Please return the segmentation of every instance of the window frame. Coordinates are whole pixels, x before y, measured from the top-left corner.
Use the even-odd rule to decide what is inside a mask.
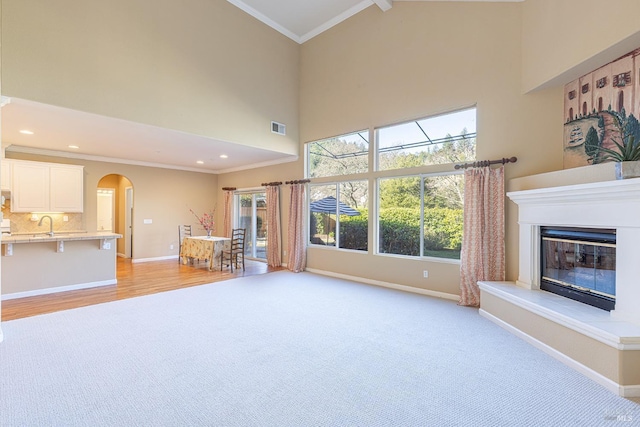
[[[378,126],[371,126],[368,130],[369,139],[368,168],[367,172],[360,172],[343,175],[336,175],[324,177],[311,177],[309,148],[312,143],[341,137],[340,135],[306,142],[304,149],[304,176],[311,181],[307,184],[306,201],[307,231],[306,236],[307,244],[310,248],[317,249],[345,251],[362,254],[369,254],[403,259],[422,260],[427,260],[432,262],[450,264],[460,264],[460,259],[439,257],[424,255],[424,179],[432,177],[464,174],[464,170],[455,170],[453,166],[459,162],[464,162],[473,160],[461,160],[454,163],[441,163],[393,169],[379,170],[379,129],[385,128],[447,115],[473,109],[477,120],[478,112],[477,104],[467,106],[430,115],[415,119]],[[340,185],[351,181],[363,181],[368,183],[367,197],[368,201],[368,232],[367,251],[354,249],[340,248],[338,239],[333,247],[311,243],[310,228],[310,186],[336,184],[336,199],[340,198],[339,189]],[[420,255],[416,256],[380,252],[380,180],[384,179],[404,177],[416,177],[420,179]],[[477,131],[468,134],[470,139],[474,139],[474,153],[477,159]],[[341,135],[363,134],[367,130],[342,133]],[[336,236],[339,240],[339,221],[336,221]]]
[[[424,195],[424,179],[441,176],[460,175],[464,175],[464,170],[454,170],[445,172],[427,172],[416,174],[405,174],[390,176],[379,177],[375,179],[376,197],[376,202],[374,240],[375,238],[374,255],[397,257],[420,260],[427,260],[442,261],[446,263],[459,264],[461,259],[438,257],[424,255],[424,224],[425,220]],[[420,182],[420,219],[419,223],[420,231],[420,251],[419,255],[410,255],[382,252],[380,250],[380,181],[387,179],[401,179],[403,178],[419,178]],[[397,172],[404,169],[396,169]]]
[[[374,141],[369,146],[373,145],[373,162],[370,162],[373,167],[372,171],[379,173],[391,173],[395,171],[401,172],[407,169],[418,168],[426,168],[440,166],[447,166],[452,163],[437,163],[420,165],[407,168],[385,169],[380,169],[380,158],[381,154],[380,141],[380,130],[402,126],[411,123],[416,123],[419,129],[424,133],[426,138],[429,139],[424,130],[418,123],[420,121],[432,119],[439,117],[443,117],[471,110],[474,110],[477,122],[477,105],[470,106],[426,116],[420,118],[403,121],[385,125],[377,126],[373,129],[373,133],[370,137],[370,141]],[[475,146],[477,147],[477,125],[476,131],[468,134],[472,139],[476,140]],[[459,140],[460,134],[451,136],[455,142]],[[431,145],[440,146],[448,141],[444,141]],[[470,159],[466,161],[473,161],[476,159]],[[424,146],[430,145],[425,142]]]
[[[332,175],[312,177],[311,163],[311,152],[310,152],[312,144],[318,143],[331,140],[354,135],[368,134],[368,138],[367,142],[368,146],[367,154],[362,156],[366,158],[367,167],[365,171],[352,173],[355,174],[362,174],[370,172],[372,169],[371,159],[372,145],[372,140],[373,134],[371,133],[371,129],[362,129],[362,130],[344,133],[330,137],[313,140],[305,143],[304,146],[304,176],[308,179],[334,179],[338,177],[343,177],[348,175]]]
[[[371,226],[371,215],[369,214],[371,205],[370,188],[370,179],[361,177],[358,179],[353,179],[333,181],[326,181],[307,184],[306,200],[307,220],[307,233],[306,240],[309,247],[352,252],[355,253],[370,253],[369,237]],[[367,249],[363,250],[340,247],[340,215],[336,212],[335,245],[324,245],[316,244],[311,242],[311,212],[310,208],[311,200],[311,187],[318,186],[328,186],[335,185],[335,199],[340,202],[340,185],[348,182],[359,181],[367,184],[367,211],[368,216],[367,223]]]

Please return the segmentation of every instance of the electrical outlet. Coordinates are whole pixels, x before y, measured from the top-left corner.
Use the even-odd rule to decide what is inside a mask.
[[[170,250],[173,250],[174,249],[174,245],[172,243],[170,246]]]
[[[429,275],[428,270],[424,270],[423,273],[423,278],[428,278]]]
[[[287,255],[287,251],[285,249],[283,252],[284,257],[285,256]]]
[[[63,218],[63,222],[67,222],[69,221],[69,217],[66,215],[64,215]]]

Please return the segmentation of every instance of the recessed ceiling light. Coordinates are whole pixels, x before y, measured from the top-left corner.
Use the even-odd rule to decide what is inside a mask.
[[[33,135],[34,133],[33,131],[27,130],[20,130],[19,132],[23,134],[29,135]]]
[[[223,155],[220,155],[220,159],[221,158],[225,159],[229,157],[225,154],[221,154]]]
[[[77,149],[81,148],[80,147],[76,145],[68,145],[68,148]]]
[[[204,161],[200,160],[199,160],[195,163],[200,164],[204,164]]]

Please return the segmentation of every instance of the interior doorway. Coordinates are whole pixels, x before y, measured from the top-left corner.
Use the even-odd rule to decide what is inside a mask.
[[[115,190],[111,188],[101,188],[99,187],[97,191],[97,231],[113,232],[115,227],[114,221],[115,217]]]
[[[116,247],[116,252],[119,257],[128,258],[133,258],[133,246],[134,232],[133,223],[134,207],[133,184],[127,177],[117,174],[109,174],[100,179],[97,187],[97,231],[110,231],[120,234],[124,237],[117,240]],[[108,217],[108,211],[112,212],[110,221]],[[111,222],[111,230],[108,230],[109,222]]]

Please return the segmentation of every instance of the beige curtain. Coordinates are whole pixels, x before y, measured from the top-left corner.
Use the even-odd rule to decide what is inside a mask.
[[[305,184],[291,184],[291,197],[289,211],[288,240],[288,259],[287,268],[294,272],[299,272],[304,271],[306,264],[306,238],[304,230],[304,223]]]
[[[266,198],[267,214],[266,218],[267,222],[267,262],[270,267],[281,267],[280,233],[280,213],[279,192],[280,190],[278,185],[272,185],[266,187]]]
[[[232,232],[232,216],[233,194],[233,190],[224,190],[224,201],[223,224],[223,229],[222,231],[223,237],[231,238]]]
[[[463,237],[461,255],[461,294],[459,304],[466,306],[480,306],[480,293],[477,281],[503,281],[505,277],[504,220],[504,166],[494,169],[489,167],[468,169],[465,174]]]

